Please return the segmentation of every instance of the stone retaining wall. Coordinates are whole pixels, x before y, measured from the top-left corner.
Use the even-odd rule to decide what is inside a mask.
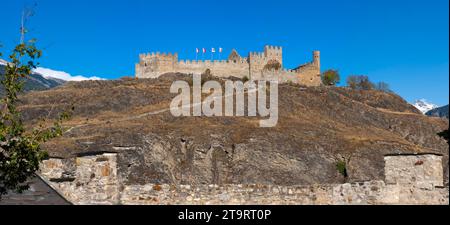
[[[262,205],[273,204],[340,205],[349,204],[449,204],[449,187],[443,187],[442,157],[434,154],[385,156],[386,181],[371,181],[348,184],[326,184],[303,186],[245,185],[198,185],[194,186],[186,185],[153,184],[139,185],[124,185],[117,174],[117,155],[110,153],[92,156],[80,157],[73,160],[51,159],[43,162],[40,175],[55,189],[74,204],[188,204],[240,204]]]

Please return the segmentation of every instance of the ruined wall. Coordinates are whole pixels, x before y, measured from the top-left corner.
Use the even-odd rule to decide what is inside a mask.
[[[75,204],[118,204],[120,199],[120,186],[117,173],[117,154],[101,154],[103,155],[79,157],[73,160],[51,159],[43,162],[41,166],[39,175],[52,187],[69,201]]]
[[[320,67],[319,68],[312,63],[308,63],[300,67],[296,70],[299,83],[308,86],[318,86],[322,84]]]
[[[50,185],[74,204],[264,204],[306,204],[310,205],[347,204],[449,204],[449,187],[442,187],[443,178],[442,171],[442,156],[430,154],[399,156],[386,156],[386,181],[371,181],[348,184],[324,184],[301,186],[251,185],[198,185],[194,186],[186,185],[153,184],[139,185],[126,185],[117,174],[117,154],[102,154],[101,155],[81,157],[72,160],[52,159],[43,162],[40,174]]]

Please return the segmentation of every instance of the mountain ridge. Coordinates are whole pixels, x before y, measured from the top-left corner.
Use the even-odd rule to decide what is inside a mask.
[[[65,83],[66,81],[60,79],[54,78],[46,78],[42,75],[38,73],[34,72],[26,79],[22,78],[21,79],[21,80],[25,80],[24,91],[24,92],[35,91],[40,91],[50,89],[61,85]],[[5,69],[6,61],[2,60],[1,62],[0,60],[0,78],[2,79]],[[4,92],[4,88],[0,86],[0,96],[3,96]]]
[[[427,112],[426,113],[427,116],[438,117],[449,118],[449,105],[445,105],[431,110]]]

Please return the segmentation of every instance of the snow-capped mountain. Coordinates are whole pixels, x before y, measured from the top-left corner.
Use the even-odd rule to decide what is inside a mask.
[[[414,106],[424,114],[429,111],[433,109],[438,108],[438,106],[432,103],[429,103],[427,100],[423,99],[419,99],[421,100],[416,100],[413,105]]]
[[[77,75],[78,76],[73,76],[70,74],[62,71],[58,71],[46,68],[39,67],[35,69],[34,68],[33,72],[39,74],[44,77],[48,79],[56,78],[57,79],[67,81],[74,81],[93,80],[103,80],[102,78],[93,76],[94,77],[88,77]]]
[[[74,81],[95,80],[105,80],[97,76],[87,77],[79,75],[73,76],[70,74],[66,72],[49,69],[47,68],[39,67],[33,70],[33,74],[36,74],[41,76],[45,78],[46,79],[54,80],[58,82],[59,83],[65,83],[63,82],[70,81]],[[0,66],[6,66],[8,62],[0,58]]]
[[[0,60],[0,65],[4,65],[3,66],[7,64],[7,62],[5,60],[1,59]]]
[[[95,80],[102,80],[102,78],[96,77],[73,76],[68,73],[40,67],[33,70],[29,77],[25,80],[24,91],[26,92],[30,91],[34,91],[45,90],[53,88],[63,84],[68,81],[72,81]],[[0,78],[1,80],[4,72],[5,72],[5,68],[8,62],[0,58]],[[4,91],[2,87],[0,87],[0,96],[4,95]]]
[[[32,73],[25,81],[24,89],[23,89],[25,92],[32,91],[46,90],[52,88],[53,88],[65,83],[65,81],[63,80],[52,78],[45,78],[41,75],[37,73]],[[0,79],[2,79],[5,69],[6,61],[0,61]],[[4,95],[4,90],[2,86],[0,86],[0,97]]]

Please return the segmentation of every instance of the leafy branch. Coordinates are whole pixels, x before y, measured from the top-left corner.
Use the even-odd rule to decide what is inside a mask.
[[[29,188],[26,182],[29,178],[33,176],[38,169],[41,161],[48,157],[48,153],[41,149],[41,145],[53,138],[61,136],[64,131],[61,123],[70,117],[70,113],[65,112],[61,114],[57,120],[53,122],[53,126],[48,126],[42,125],[26,129],[22,120],[21,115],[17,108],[18,96],[23,90],[25,80],[30,77],[32,71],[39,64],[35,61],[42,56],[42,52],[35,45],[35,39],[27,42],[18,44],[9,56],[9,62],[5,67],[4,75],[1,84],[5,91],[5,96],[1,99],[0,106],[0,197],[10,191],[15,191],[20,193]]]

